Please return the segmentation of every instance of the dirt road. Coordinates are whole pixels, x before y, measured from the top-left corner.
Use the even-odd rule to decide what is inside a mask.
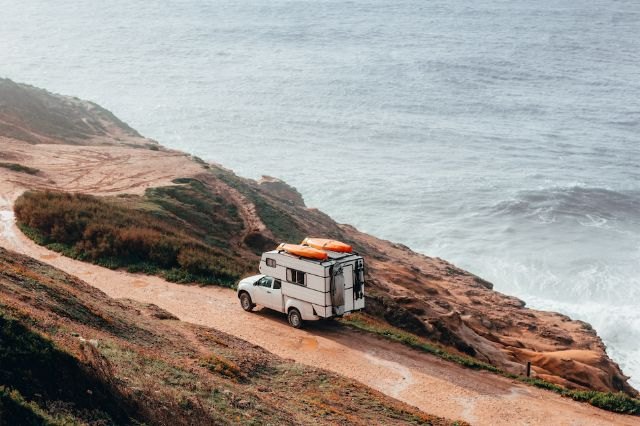
[[[159,278],[111,270],[69,259],[36,245],[21,234],[15,226],[11,203],[16,194],[0,194],[0,246],[27,254],[77,276],[115,298],[129,298],[158,305],[186,321],[216,328],[261,346],[278,355],[308,365],[327,369],[359,381],[371,387],[430,413],[454,419],[463,419],[473,424],[499,425],[516,424],[599,425],[613,424],[640,425],[640,418],[617,415],[485,372],[476,372],[374,337],[330,323],[311,324],[302,331],[289,327],[284,316],[264,310],[248,313],[242,310],[233,291],[212,287],[186,286],[167,282]]]

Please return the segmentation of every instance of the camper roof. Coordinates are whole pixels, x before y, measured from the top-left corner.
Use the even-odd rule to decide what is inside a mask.
[[[283,255],[297,259],[299,259],[318,264],[322,264],[329,263],[333,261],[350,257],[360,257],[355,253],[341,253],[337,252],[327,251],[328,259],[323,261],[321,260],[314,259],[298,256],[288,253],[285,251],[272,250],[264,253],[265,254],[276,254]]]

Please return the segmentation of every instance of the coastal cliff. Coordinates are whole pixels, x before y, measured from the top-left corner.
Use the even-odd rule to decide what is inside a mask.
[[[367,258],[367,314],[390,325],[439,344],[458,354],[469,356],[515,375],[523,374],[527,362],[531,362],[534,376],[569,388],[621,392],[631,396],[637,395],[618,365],[607,355],[604,344],[589,324],[560,314],[529,309],[520,299],[494,291],[490,283],[443,260],[419,254],[404,246],[367,235],[348,225],[339,224],[319,210],[306,207],[300,192],[273,178],[266,178],[259,182],[239,177],[225,168],[161,146],[143,137],[110,113],[94,104],[0,79],[0,164],[0,194],[10,206],[26,190],[54,190],[105,197],[105,202],[136,206],[140,209],[164,209],[174,223],[181,223],[196,238],[205,239],[205,230],[194,217],[194,204],[176,197],[153,204],[153,188],[185,188],[184,182],[198,182],[201,197],[220,198],[230,216],[242,223],[237,230],[226,235],[226,252],[237,258],[240,272],[256,261],[261,250],[271,248],[283,240],[294,242],[306,236],[320,236],[342,240],[351,244]],[[31,169],[33,174],[15,169],[19,166]]]

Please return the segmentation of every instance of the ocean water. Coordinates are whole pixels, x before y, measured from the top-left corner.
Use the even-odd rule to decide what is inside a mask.
[[[495,283],[497,290],[523,298],[531,307],[556,310],[591,323],[606,342],[609,353],[640,388],[640,11],[637,0],[521,1],[373,1],[149,1],[73,2],[69,0],[16,2],[0,0],[0,76],[97,101],[144,134],[168,145],[220,163],[247,177],[278,176],[300,189],[308,203],[367,232],[408,245],[428,255],[443,257]]]

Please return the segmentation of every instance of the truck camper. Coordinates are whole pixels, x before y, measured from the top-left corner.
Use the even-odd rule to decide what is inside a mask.
[[[283,243],[276,249],[262,254],[259,266],[260,274],[243,279],[238,284],[237,292],[242,308],[250,312],[257,304],[287,314],[289,323],[296,328],[300,328],[304,321],[324,319],[341,316],[364,308],[364,259],[352,250],[351,246],[337,241],[314,238],[306,238],[301,245]]]

